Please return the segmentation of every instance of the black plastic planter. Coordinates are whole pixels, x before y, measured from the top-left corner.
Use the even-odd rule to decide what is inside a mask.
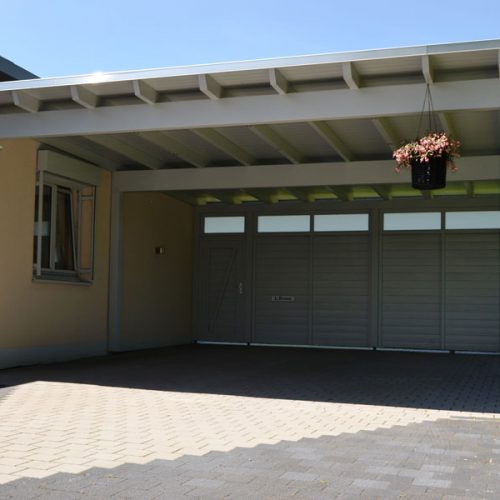
[[[412,187],[420,190],[443,189],[446,185],[447,157],[435,157],[433,158],[429,158],[428,162],[413,161],[411,169],[412,171]]]

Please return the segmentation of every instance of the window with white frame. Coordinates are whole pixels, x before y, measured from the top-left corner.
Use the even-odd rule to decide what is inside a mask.
[[[39,156],[39,166],[37,174],[37,185],[35,202],[33,269],[34,278],[38,280],[49,280],[90,283],[93,279],[93,261],[96,171],[90,171],[95,175],[85,175],[85,170],[74,169],[76,160],[65,158],[55,153],[43,151]],[[62,170],[68,177],[58,175]],[[67,162],[66,169],[63,162]],[[89,165],[92,170],[96,168]]]

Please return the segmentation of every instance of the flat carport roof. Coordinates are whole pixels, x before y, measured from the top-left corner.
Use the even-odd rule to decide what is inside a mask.
[[[0,139],[27,137],[38,139],[45,148],[68,154],[113,171],[115,189],[122,191],[165,191],[195,206],[217,201],[224,203],[333,200],[386,199],[413,197],[498,195],[500,191],[500,87],[499,82],[500,40],[317,55],[253,61],[18,81],[0,84]],[[445,190],[423,193],[410,189],[408,172],[396,176],[391,151],[404,140],[416,136],[426,85],[430,85],[440,127],[463,143],[459,169]]]

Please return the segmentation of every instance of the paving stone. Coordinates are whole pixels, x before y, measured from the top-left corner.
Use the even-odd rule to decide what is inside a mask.
[[[500,365],[496,358],[410,354],[203,347],[118,355],[102,359],[0,371],[0,383],[12,384],[0,407],[0,498],[33,498],[76,498],[83,493],[92,498],[252,498],[350,498],[357,496],[374,498],[469,496],[492,499],[500,489],[499,456],[500,442]]]

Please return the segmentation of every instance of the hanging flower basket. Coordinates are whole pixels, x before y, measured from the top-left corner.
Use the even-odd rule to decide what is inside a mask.
[[[457,167],[454,160],[459,157],[458,150],[460,146],[459,142],[449,138],[445,132],[435,132],[427,135],[413,142],[409,142],[393,152],[393,156],[398,164],[395,170],[399,173],[402,168],[412,168],[412,187],[421,190],[440,189],[446,187],[446,179],[447,167],[450,166],[451,170],[455,171]]]

